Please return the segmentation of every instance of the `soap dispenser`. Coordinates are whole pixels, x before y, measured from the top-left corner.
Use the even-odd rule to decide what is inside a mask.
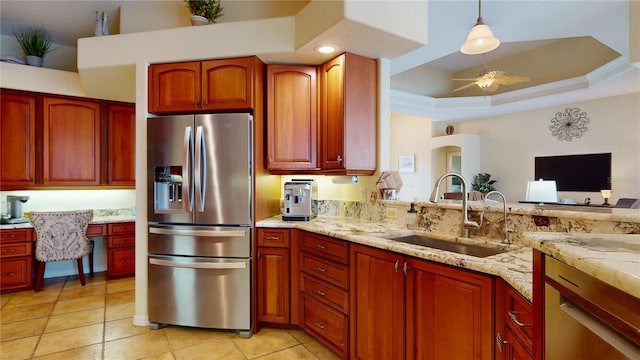
[[[406,219],[406,223],[407,229],[412,230],[416,229],[418,224],[418,213],[416,209],[415,208],[415,204],[411,202],[410,207],[410,208],[407,212]]]

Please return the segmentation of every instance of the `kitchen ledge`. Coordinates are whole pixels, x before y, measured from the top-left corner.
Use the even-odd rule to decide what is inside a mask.
[[[434,238],[456,242],[464,242],[492,247],[502,246],[497,241],[484,238],[474,238],[470,240],[444,234],[420,231],[412,231],[392,223],[372,222],[364,220],[321,216],[307,222],[299,222],[283,221],[279,216],[257,222],[256,227],[261,228],[290,228],[303,230],[398,253],[501,277],[528,300],[532,302],[532,286],[533,280],[532,257],[532,248],[514,245],[508,246],[512,251],[483,258],[474,257],[441,250],[403,243],[386,239],[385,236],[407,234],[422,234]]]
[[[135,222],[135,216],[131,214],[131,209],[118,209],[114,210],[108,209],[110,210],[94,210],[94,216],[90,224],[105,224],[112,223],[131,222]],[[29,221],[25,223],[13,224],[0,224],[0,230],[20,229],[29,228],[33,228]]]
[[[598,279],[635,297],[640,299],[640,235],[628,235],[585,233],[539,233],[525,233],[524,238],[530,241],[531,247],[539,251]]]

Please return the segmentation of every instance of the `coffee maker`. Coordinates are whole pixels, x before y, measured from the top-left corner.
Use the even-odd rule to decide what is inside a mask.
[[[282,219],[286,221],[308,221],[316,217],[317,213],[317,208],[313,206],[313,201],[317,199],[317,185],[314,180],[306,179],[293,179],[284,183],[284,211]]]
[[[1,220],[1,223],[6,224],[11,224],[24,223],[29,222],[29,219],[24,217],[23,214],[22,204],[27,202],[29,200],[29,196],[17,196],[7,195],[7,204],[11,209],[8,217],[6,217],[4,213]]]

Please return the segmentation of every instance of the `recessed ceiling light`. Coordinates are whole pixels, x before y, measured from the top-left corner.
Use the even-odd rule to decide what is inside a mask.
[[[328,45],[322,45],[324,46],[319,46],[314,49],[318,52],[325,54],[333,53],[336,50],[335,47]]]

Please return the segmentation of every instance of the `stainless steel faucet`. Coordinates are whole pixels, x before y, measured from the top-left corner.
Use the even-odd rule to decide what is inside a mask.
[[[438,180],[431,194],[430,198],[430,202],[437,203],[439,199],[439,193],[441,184],[444,179],[448,177],[454,177],[459,179],[462,185],[462,210],[463,214],[462,219],[462,223],[461,236],[469,238],[469,229],[472,228],[477,229],[481,226],[477,222],[468,220],[468,198],[467,189],[468,187],[467,182],[463,176],[457,173],[450,172],[442,175]]]
[[[498,194],[502,198],[503,206],[503,235],[504,237],[501,243],[506,245],[511,244],[508,237],[508,233],[513,231],[508,229],[507,225],[506,204],[506,198],[504,194],[496,190],[488,192],[483,199],[483,208],[481,216],[481,225],[483,220],[486,205],[485,203],[486,199],[488,199],[490,195],[494,194]]]

